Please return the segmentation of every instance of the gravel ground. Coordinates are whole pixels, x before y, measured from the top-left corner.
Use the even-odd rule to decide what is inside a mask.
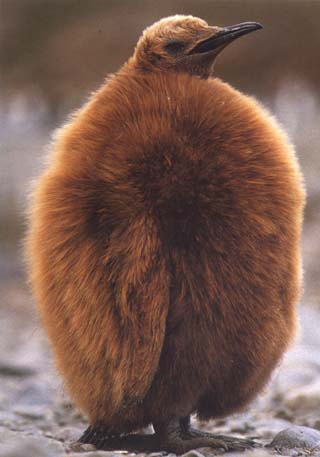
[[[46,457],[66,455],[75,457],[81,451],[81,456],[100,457],[114,456],[120,453],[96,451],[89,445],[75,446],[74,442],[80,435],[86,425],[84,418],[71,406],[53,366],[52,357],[39,323],[36,311],[29,293],[20,276],[12,275],[0,283],[1,291],[0,320],[1,324],[0,345],[0,457]],[[269,444],[279,432],[296,424],[309,427],[314,430],[296,429],[297,433],[303,436],[304,441],[300,444],[295,443],[292,433],[285,437],[293,448],[288,451],[281,450],[283,439],[274,443],[275,448],[257,449],[244,454],[255,457],[271,455],[320,455],[320,448],[316,442],[320,445],[320,342],[320,333],[318,329],[320,314],[315,308],[304,306],[299,309],[301,328],[299,337],[277,370],[265,391],[246,413],[222,420],[197,425],[210,431],[247,437],[256,436],[262,444]],[[214,455],[214,450],[203,449],[187,453],[191,457]],[[305,449],[297,450],[300,445]],[[151,454],[155,457],[160,454]]]

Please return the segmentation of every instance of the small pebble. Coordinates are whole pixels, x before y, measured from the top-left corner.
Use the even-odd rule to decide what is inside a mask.
[[[196,450],[192,450],[188,452],[184,454],[183,453],[183,457],[204,457],[204,455],[203,454]]]
[[[68,453],[67,456],[70,457],[115,457],[118,455],[114,453],[116,452],[108,451],[99,451],[95,450],[95,451],[86,452],[82,452],[80,451],[76,453]]]
[[[33,420],[37,420],[44,419],[49,411],[45,408],[37,406],[25,405],[17,405],[13,408],[13,412],[21,417]]]
[[[90,444],[86,444],[75,441],[76,442],[69,443],[69,445],[68,445],[71,451],[78,452],[95,451],[96,449],[96,447],[95,446]]]
[[[4,361],[0,361],[0,374],[1,376],[14,377],[25,377],[34,375],[36,373],[34,369],[33,368],[28,366],[16,365],[9,362]]]
[[[77,440],[81,435],[81,430],[75,427],[63,427],[65,428],[61,428],[55,436],[55,438],[64,442],[76,442]]]

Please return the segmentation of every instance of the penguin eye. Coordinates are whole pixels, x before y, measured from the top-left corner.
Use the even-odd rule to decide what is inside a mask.
[[[175,40],[174,40],[167,42],[165,46],[164,47],[167,52],[171,54],[176,54],[180,52],[185,48],[185,44],[183,42]]]

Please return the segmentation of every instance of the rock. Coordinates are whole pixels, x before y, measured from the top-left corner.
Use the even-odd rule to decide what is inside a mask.
[[[59,430],[58,433],[55,434],[55,438],[64,442],[74,442],[74,444],[81,435],[81,430],[75,427],[64,427]]]
[[[115,454],[117,453],[110,451],[94,450],[90,450],[92,451],[84,452],[80,452],[68,454],[67,453],[68,457],[119,457],[119,454]],[[135,457],[137,455],[135,454],[133,454],[134,456]],[[131,456],[132,456],[132,454],[128,454]],[[138,454],[137,454],[138,457],[140,455]]]
[[[29,457],[53,457],[54,455],[50,449],[44,449],[40,444],[33,441],[27,441],[22,444],[18,442],[14,444],[8,445],[2,445],[0,451],[0,457],[22,457],[20,456]]]
[[[313,451],[320,449],[320,432],[314,429],[308,427],[298,426],[294,426],[284,430],[277,434],[273,440],[268,447],[271,447],[277,449],[303,449]]]
[[[27,435],[19,432],[15,432],[4,428],[0,428],[0,440],[1,444],[0,451],[0,457],[56,457],[65,455],[65,449],[63,445],[57,441],[51,440],[39,435]]]
[[[52,402],[51,398],[51,393],[47,386],[43,385],[43,382],[37,381],[36,383],[34,379],[31,381],[21,383],[21,389],[17,394],[15,400],[16,403],[22,405],[50,405]]]
[[[231,452],[226,454],[225,452],[219,453],[224,456],[237,457],[269,457],[273,455],[274,454],[263,449],[254,449],[250,450],[247,450],[243,452]],[[206,448],[206,452],[202,453],[207,457],[211,457],[217,454],[216,450]]]
[[[44,407],[36,405],[32,406],[33,405],[17,405],[13,408],[13,412],[19,416],[27,419],[34,420],[39,420],[44,419],[52,415],[51,411]]]
[[[190,451],[186,452],[188,453],[183,454],[183,457],[204,457],[204,455],[200,452],[196,450],[192,450]]]
[[[292,390],[288,393],[285,400],[286,406],[295,412],[316,411],[320,411],[320,380],[315,380],[314,382]]]
[[[69,447],[71,451],[78,452],[95,451],[96,449],[96,447],[94,445],[81,443],[77,441],[76,441],[69,444]],[[84,455],[83,453],[82,455]],[[90,455],[92,455],[91,453]]]
[[[252,425],[245,421],[242,422],[244,423],[239,423],[230,427],[231,434],[232,433],[242,434],[254,431],[255,429]]]
[[[295,418],[292,412],[289,408],[285,407],[279,407],[281,408],[277,411],[275,411],[275,417],[289,421],[290,421]]]
[[[36,372],[32,367],[28,366],[19,365],[9,361],[0,360],[0,374],[1,376],[14,377],[25,377],[34,375]]]
[[[88,452],[74,453],[68,454],[68,457],[119,457],[119,452],[113,451],[106,451],[96,450],[94,451]],[[126,454],[124,455],[131,456],[133,455],[138,457],[139,455],[143,456],[146,454]],[[175,454],[174,457],[176,457]],[[148,456],[149,457],[149,453]]]

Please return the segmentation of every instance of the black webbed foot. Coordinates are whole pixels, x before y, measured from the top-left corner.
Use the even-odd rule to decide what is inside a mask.
[[[180,420],[172,420],[166,424],[154,424],[155,433],[148,435],[137,434],[117,435],[109,433],[104,426],[90,426],[84,433],[79,440],[82,443],[87,443],[94,444],[98,449],[107,450],[125,450],[135,452],[156,452],[163,451],[171,453],[182,454],[190,450],[203,447],[219,448],[228,451],[243,451],[259,445],[251,439],[245,439],[220,435],[215,435],[192,428],[188,417]]]

